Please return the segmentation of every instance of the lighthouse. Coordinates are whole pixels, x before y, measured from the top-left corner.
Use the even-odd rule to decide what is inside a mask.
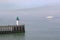
[[[19,23],[19,17],[17,17],[16,20],[16,24],[18,27]]]

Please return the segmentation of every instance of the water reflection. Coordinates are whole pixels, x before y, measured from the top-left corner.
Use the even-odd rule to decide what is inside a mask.
[[[25,33],[15,33],[13,34],[0,34],[0,40],[25,40]]]

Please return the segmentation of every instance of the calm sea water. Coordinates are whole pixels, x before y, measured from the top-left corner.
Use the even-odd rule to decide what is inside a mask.
[[[40,19],[39,18],[36,20],[25,20],[23,21],[25,25],[25,33],[21,33],[9,34],[0,34],[0,40],[60,40],[60,19],[51,19],[53,20],[43,19],[44,18]]]

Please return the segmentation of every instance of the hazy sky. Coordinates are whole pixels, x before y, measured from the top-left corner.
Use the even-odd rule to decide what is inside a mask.
[[[0,9],[15,9],[19,8],[17,9],[26,8],[36,7],[43,6],[51,4],[55,4],[58,3],[59,5],[60,1],[60,0],[0,0]]]

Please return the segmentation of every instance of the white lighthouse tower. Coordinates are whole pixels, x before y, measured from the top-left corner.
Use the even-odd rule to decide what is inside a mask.
[[[16,24],[18,27],[19,23],[19,17],[17,17],[16,20]]]

